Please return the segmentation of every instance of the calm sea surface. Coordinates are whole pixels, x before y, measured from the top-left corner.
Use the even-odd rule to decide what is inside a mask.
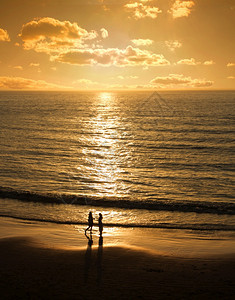
[[[157,93],[143,92],[91,93],[49,92],[0,92],[0,179],[1,215],[24,219],[43,220],[54,222],[83,224],[87,218],[87,210],[92,209],[94,213],[102,211],[107,224],[121,226],[136,226],[214,230],[235,230],[234,149],[235,92],[201,92],[165,92]]]

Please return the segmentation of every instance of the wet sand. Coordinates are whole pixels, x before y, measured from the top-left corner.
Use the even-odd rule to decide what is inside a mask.
[[[36,239],[20,237],[12,237],[0,239],[1,267],[1,299],[8,299],[94,299],[224,299],[233,299],[235,292],[235,257],[230,255],[224,255],[199,258],[181,258],[165,256],[133,247],[109,246],[101,245],[101,240],[99,246],[89,245],[85,248],[65,249],[49,246]]]
[[[108,227],[104,226],[103,237],[105,247],[114,245],[119,247],[128,246],[142,248],[145,250],[152,251],[160,255],[189,258],[196,257],[206,257],[212,255],[222,255],[235,254],[235,232],[216,232],[180,230],[176,230],[149,228],[128,228]],[[71,249],[86,248],[87,244],[87,240],[84,235],[84,231],[87,226],[81,225],[71,225],[55,224],[47,222],[28,221],[18,220],[13,218],[3,217],[0,220],[0,238],[25,236],[29,237],[36,238],[51,247],[58,248],[67,248]],[[93,227],[93,238],[94,246],[98,244],[98,240],[99,234],[97,225]]]

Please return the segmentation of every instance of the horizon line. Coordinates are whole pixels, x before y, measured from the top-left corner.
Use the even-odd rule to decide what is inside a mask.
[[[0,90],[0,92],[152,92],[156,91],[161,92],[175,92],[180,91],[178,92],[196,91],[200,92],[204,91],[208,92],[213,91],[235,91],[235,89],[229,89],[217,88],[215,89],[140,89],[104,89],[100,90],[90,89],[89,90],[83,89],[72,90],[68,89],[48,89],[50,90],[44,89],[4,89]]]

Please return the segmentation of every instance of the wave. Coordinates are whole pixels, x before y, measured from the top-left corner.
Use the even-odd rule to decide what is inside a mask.
[[[165,198],[154,200],[148,201],[134,200],[126,198],[104,198],[92,197],[69,194],[42,194],[34,192],[29,191],[15,190],[10,188],[0,187],[0,198],[15,199],[28,202],[35,202],[57,204],[65,204],[82,205],[98,207],[123,208],[126,209],[141,209],[161,211],[168,211],[189,212],[202,213],[219,214],[235,215],[235,202],[217,202],[195,201],[172,201],[164,199]]]
[[[185,230],[202,231],[235,231],[235,226],[231,225],[219,224],[207,224],[209,223],[201,224],[181,224],[165,223],[149,224],[127,223],[129,224],[123,223],[105,223],[104,226],[107,227],[133,228],[140,228],[173,229]],[[28,222],[41,222],[57,224],[64,225],[82,225],[87,226],[87,222],[77,221],[69,221],[55,220],[43,218],[44,219],[33,217],[25,217],[0,214],[0,217],[11,218]]]

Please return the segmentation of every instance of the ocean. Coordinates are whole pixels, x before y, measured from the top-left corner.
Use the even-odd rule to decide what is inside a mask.
[[[86,224],[88,211],[92,210],[95,216],[102,211],[104,226],[162,228],[209,232],[235,232],[234,167],[234,130],[235,112],[234,107],[235,91],[116,92],[2,92],[0,94],[0,181],[0,216],[42,222],[51,222],[63,224]]]

